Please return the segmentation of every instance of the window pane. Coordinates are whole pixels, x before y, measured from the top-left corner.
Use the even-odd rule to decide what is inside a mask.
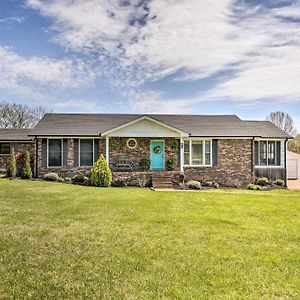
[[[205,165],[210,165],[211,163],[211,142],[209,141],[205,141]]]
[[[189,141],[185,141],[184,144],[184,165],[189,165],[190,163],[189,159],[190,159],[189,145]]]
[[[268,165],[275,165],[275,143],[273,140],[272,142],[268,142]]]
[[[51,166],[61,166],[62,164],[62,141],[59,139],[52,139],[48,140],[49,145],[48,152],[49,150],[48,157],[48,165]]]
[[[80,166],[93,166],[93,140],[80,140]]]
[[[202,165],[203,163],[203,142],[201,141],[192,141],[192,165]]]
[[[267,142],[260,142],[260,165],[267,165]]]
[[[0,154],[10,154],[10,144],[8,143],[0,143]]]

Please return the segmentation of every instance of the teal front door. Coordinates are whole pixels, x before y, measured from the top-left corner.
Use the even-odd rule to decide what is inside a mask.
[[[164,168],[164,141],[151,141],[150,149],[151,153],[151,158],[150,156],[151,162],[151,170],[163,170]]]

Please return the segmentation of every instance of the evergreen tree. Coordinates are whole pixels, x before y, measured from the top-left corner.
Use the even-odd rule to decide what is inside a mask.
[[[24,163],[22,171],[22,178],[25,179],[32,179],[32,172],[30,162],[30,155],[29,151],[26,151],[24,158]]]
[[[111,185],[112,179],[112,174],[110,169],[106,161],[105,157],[101,154],[91,171],[91,184],[95,186],[103,187],[107,187]]]
[[[7,168],[7,176],[10,177],[16,177],[17,170],[16,163],[16,159],[14,151],[14,150],[13,148],[10,155],[9,162]]]

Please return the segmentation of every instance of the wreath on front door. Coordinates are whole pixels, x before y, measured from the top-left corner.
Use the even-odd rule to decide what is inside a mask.
[[[161,147],[160,146],[156,146],[153,150],[156,154],[160,154],[161,152]]]

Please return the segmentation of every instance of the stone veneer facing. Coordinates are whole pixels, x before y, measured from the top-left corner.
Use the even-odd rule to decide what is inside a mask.
[[[211,167],[185,167],[184,170],[186,180],[193,180],[217,182],[221,185],[225,186],[242,187],[254,180],[253,161],[253,148],[252,140],[248,139],[220,139],[218,142],[217,166]],[[175,158],[179,166],[179,149],[172,149],[175,138],[136,138],[138,143],[136,149],[128,149],[127,144],[128,138],[110,138],[118,143],[116,149],[110,149],[110,165],[112,168],[117,161],[122,159],[131,160],[134,164],[134,170],[136,173],[131,176],[124,173],[123,177],[130,178],[130,182],[138,176],[140,170],[139,163],[141,158],[146,157],[150,157],[150,140],[165,140],[165,161],[169,158]],[[67,167],[49,168],[42,166],[41,154],[42,148],[42,140],[38,138],[38,162],[39,176],[51,172],[56,172],[64,176],[71,176],[75,174],[89,174],[91,168],[78,167],[74,167],[74,139],[68,139]],[[99,153],[105,154],[105,139],[101,139],[99,143]],[[115,176],[120,176],[120,172],[114,172]],[[175,168],[179,171],[179,167]]]

